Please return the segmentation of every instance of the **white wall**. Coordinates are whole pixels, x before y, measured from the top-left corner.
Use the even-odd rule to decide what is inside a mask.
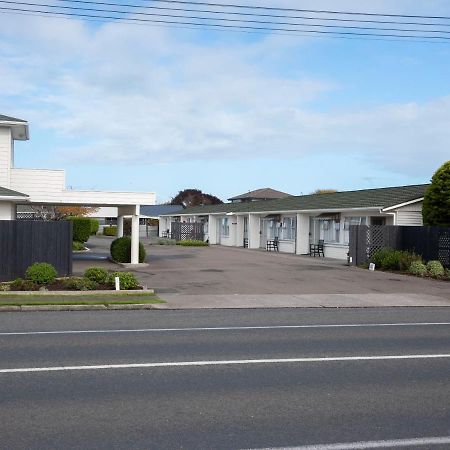
[[[12,147],[11,130],[10,128],[0,127],[0,186],[7,188],[10,188],[10,174],[12,159]]]
[[[405,206],[396,210],[397,220],[396,225],[417,226],[423,226],[422,212],[423,202],[417,203]]]
[[[254,214],[250,214],[249,217],[249,225],[248,223],[249,231],[249,248],[254,249],[258,249],[260,245],[260,218],[259,216]]]
[[[11,189],[27,194],[32,202],[42,199],[44,204],[49,199],[55,203],[59,203],[61,200],[62,192],[65,188],[65,174],[64,170],[30,169],[23,169],[13,168],[11,171]]]
[[[1,202],[0,200],[0,220],[11,220],[15,219],[15,205],[14,203],[6,202]]]
[[[116,218],[118,214],[118,208],[116,207],[99,207],[97,211],[89,214],[88,213],[87,217],[98,218],[114,217]]]

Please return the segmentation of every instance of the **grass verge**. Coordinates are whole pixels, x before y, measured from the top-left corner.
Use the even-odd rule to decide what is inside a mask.
[[[119,295],[103,294],[92,294],[86,293],[86,295],[79,295],[69,296],[71,295],[59,296],[55,295],[47,296],[40,294],[32,295],[34,294],[23,295],[19,294],[3,295],[0,298],[0,308],[3,306],[17,306],[40,305],[103,305],[126,304],[151,304],[164,303],[157,295],[148,293],[130,294]]]

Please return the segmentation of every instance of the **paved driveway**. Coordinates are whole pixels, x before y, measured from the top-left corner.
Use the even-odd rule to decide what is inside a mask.
[[[135,271],[142,282],[153,288],[172,306],[212,307],[291,306],[369,306],[450,305],[450,283],[440,281],[382,272],[372,272],[353,267],[348,267],[341,261],[298,256],[280,253],[216,246],[205,248],[151,245],[147,249],[149,266]],[[110,240],[96,238],[93,246],[97,252],[108,247]],[[75,271],[81,271],[89,262],[77,261],[75,265]],[[117,270],[114,264],[100,260],[98,264]]]

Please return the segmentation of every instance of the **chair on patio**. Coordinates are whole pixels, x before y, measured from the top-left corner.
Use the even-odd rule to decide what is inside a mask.
[[[280,238],[276,237],[272,240],[267,240],[266,245],[266,251],[271,251],[271,250],[279,252],[279,239]]]
[[[317,244],[310,244],[310,248],[309,255],[314,257],[319,256],[320,258],[320,256],[324,257],[324,240],[319,240]]]

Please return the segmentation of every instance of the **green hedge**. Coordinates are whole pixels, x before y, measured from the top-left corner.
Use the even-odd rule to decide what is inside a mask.
[[[35,263],[27,268],[25,276],[27,280],[29,280],[39,285],[49,284],[54,282],[57,276],[57,272],[55,268],[51,264],[45,263]]]
[[[99,229],[99,221],[97,219],[93,218],[91,218],[91,235],[96,235]]]
[[[105,226],[103,229],[103,235],[108,236],[116,236],[117,234],[117,227],[115,226]]]
[[[182,246],[207,246],[209,245],[208,242],[201,240],[189,239],[191,240],[185,240],[177,241],[176,244]]]
[[[89,238],[91,234],[91,219],[84,217],[69,217],[68,220],[72,221],[73,225],[73,241],[86,242]]]
[[[128,263],[131,261],[131,237],[126,236],[119,238],[115,239],[111,244],[110,249],[111,256],[113,260],[117,262]],[[140,241],[139,246],[139,262],[141,263],[145,261],[146,253],[143,245]]]

